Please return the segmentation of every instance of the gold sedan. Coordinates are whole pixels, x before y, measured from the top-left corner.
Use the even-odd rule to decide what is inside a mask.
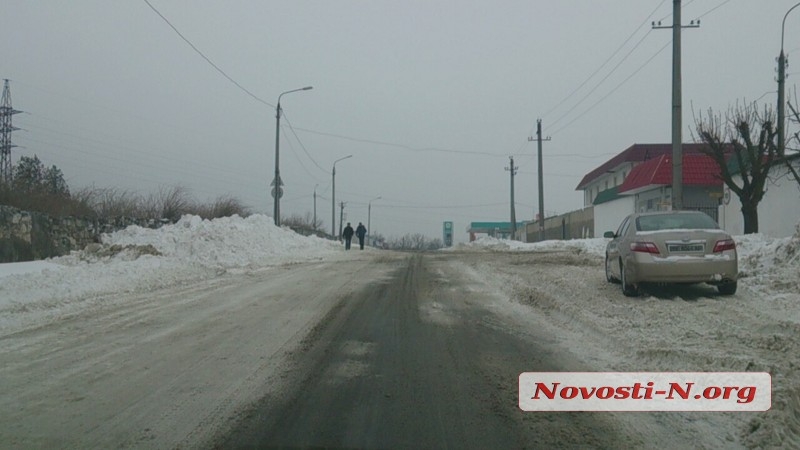
[[[605,261],[605,272],[607,281],[621,284],[623,295],[636,296],[640,294],[641,283],[708,283],[716,286],[720,294],[733,295],[737,288],[738,265],[736,245],[732,237],[718,226],[712,218],[704,213],[695,211],[668,211],[660,212],[631,214],[624,219],[616,232],[608,231],[603,236],[612,240],[606,246]]]

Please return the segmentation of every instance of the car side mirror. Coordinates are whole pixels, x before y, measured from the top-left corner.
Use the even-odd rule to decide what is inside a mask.
[[[615,233],[612,231],[608,231],[604,233],[603,237],[606,238],[612,238],[612,240],[615,236]]]

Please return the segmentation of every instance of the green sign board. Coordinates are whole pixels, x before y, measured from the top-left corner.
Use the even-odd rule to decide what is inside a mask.
[[[445,247],[450,247],[453,243],[453,221],[444,221],[443,224],[443,242]]]

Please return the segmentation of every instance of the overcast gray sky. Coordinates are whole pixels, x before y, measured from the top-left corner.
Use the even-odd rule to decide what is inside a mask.
[[[13,160],[36,153],[45,164],[60,166],[73,189],[91,184],[148,193],[164,185],[184,185],[201,201],[230,193],[260,212],[273,214],[268,187],[274,171],[275,105],[280,92],[311,85],[315,88],[282,97],[281,173],[285,186],[281,215],[311,213],[313,188],[318,185],[317,213],[330,228],[332,162],[347,155],[354,156],[337,164],[336,201],[345,201],[346,221],[367,223],[367,203],[372,201],[372,231],[390,236],[418,232],[440,238],[443,220],[454,221],[457,241],[464,241],[469,221],[509,221],[509,155],[515,155],[517,219],[530,220],[538,206],[534,133],[538,117],[551,141],[544,143],[545,209],[548,215],[582,208],[582,194],[574,189],[584,174],[634,143],[670,142],[671,31],[651,29],[652,20],[672,24],[671,0],[365,1],[223,1],[149,0],[152,5],[203,54],[248,92],[229,81],[189,46],[144,0],[96,0],[54,1],[5,0],[0,18],[0,77],[11,79],[13,107],[27,112],[14,117],[14,124],[25,130],[13,133]],[[700,18],[702,27],[683,30],[684,142],[690,141],[691,109],[723,109],[741,99],[775,103],[775,60],[780,50],[781,21],[795,0],[683,0],[683,23]],[[800,7],[787,18],[784,47],[790,55],[800,49]],[[789,75],[787,86],[793,99],[796,76]]]

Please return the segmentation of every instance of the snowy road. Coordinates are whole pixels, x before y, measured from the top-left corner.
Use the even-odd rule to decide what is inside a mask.
[[[244,275],[226,276],[185,287],[175,287],[153,293],[117,298],[107,307],[98,308],[40,327],[5,335],[0,338],[0,378],[3,392],[0,398],[0,439],[4,448],[33,448],[196,447],[230,424],[240,409],[280,388],[281,381],[278,377],[287,355],[332,308],[368,284],[385,276],[390,265],[366,257],[342,263],[312,263],[281,266]]]
[[[503,298],[496,290],[465,274],[460,266],[463,255],[430,256],[410,256],[392,279],[373,287],[356,298],[310,340],[305,352],[296,354],[290,378],[295,381],[283,398],[264,401],[226,438],[217,443],[218,448],[262,448],[269,445],[283,448],[489,448],[626,447],[644,442],[639,433],[621,426],[606,416],[587,414],[526,414],[517,409],[517,376],[529,369],[559,371],[568,363],[550,349],[553,337],[521,326],[492,311],[492,305]],[[671,434],[671,430],[661,430],[660,440]],[[677,440],[689,446],[692,441]]]
[[[249,412],[249,418],[216,445],[224,448],[272,445],[293,447],[368,448],[566,448],[581,446],[612,448],[663,448],[666,441],[676,448],[733,448],[796,445],[797,426],[794,420],[797,387],[790,355],[797,354],[797,324],[777,317],[753,312],[747,293],[732,297],[719,297],[714,288],[698,286],[680,289],[660,289],[636,300],[624,297],[617,286],[605,283],[599,257],[576,251],[556,251],[531,254],[493,253],[456,253],[413,257],[394,278],[358,296],[310,342],[306,351],[295,355],[289,391],[280,399],[271,398]],[[766,413],[523,413],[517,407],[517,376],[524,371],[742,371],[771,371],[777,396],[774,410]]]
[[[291,446],[434,448],[606,447],[611,448],[664,448],[665,443],[684,448],[799,447],[800,363],[798,296],[793,285],[764,287],[760,278],[744,278],[737,295],[722,298],[709,286],[653,290],[638,298],[623,297],[618,286],[604,282],[601,257],[583,244],[521,252],[484,249],[412,255],[373,251],[340,253],[324,260],[229,272],[198,282],[117,297],[99,306],[0,335],[0,439],[5,447],[154,447],[235,447],[272,444]],[[773,375],[772,410],[759,413],[525,413],[517,408],[517,376],[525,371],[767,371]]]

